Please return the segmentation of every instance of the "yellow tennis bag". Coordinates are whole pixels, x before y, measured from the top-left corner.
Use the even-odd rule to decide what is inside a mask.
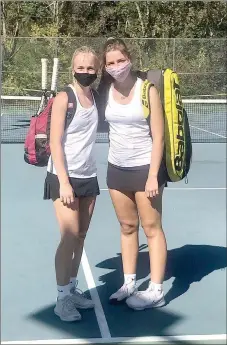
[[[177,73],[168,68],[164,70],[151,70],[144,72],[139,72],[139,76],[144,80],[142,85],[141,94],[141,99],[144,111],[144,115],[150,124],[149,118],[152,113],[150,109],[149,94],[149,90],[151,86],[155,86],[159,92],[162,103],[165,123],[165,142],[164,157],[163,157],[167,172],[167,180],[170,182],[176,182],[185,178],[185,182],[187,183],[187,175],[191,166],[192,148],[190,129],[187,114],[184,108],[182,101],[178,77]]]

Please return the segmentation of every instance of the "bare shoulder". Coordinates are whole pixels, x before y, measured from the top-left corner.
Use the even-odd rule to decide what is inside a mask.
[[[64,91],[62,91],[58,93],[55,98],[53,103],[53,107],[57,106],[58,107],[65,108],[67,105],[68,101],[68,97],[66,92]]]
[[[151,86],[149,92],[150,99],[155,101],[156,100],[160,99],[159,93],[156,87],[155,86]]]

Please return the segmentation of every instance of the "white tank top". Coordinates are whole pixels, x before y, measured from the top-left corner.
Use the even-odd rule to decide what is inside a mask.
[[[77,108],[72,121],[66,130],[64,134],[62,142],[65,162],[65,166],[68,172],[68,176],[78,178],[88,178],[95,177],[97,174],[95,156],[94,151],[94,147],[96,138],[98,122],[98,114],[96,106],[94,96],[93,98],[94,104],[89,108],[83,108],[81,105],[75,89],[72,85],[70,85],[74,92],[76,97],[77,103]],[[47,171],[57,174],[51,158],[50,156],[48,164]]]
[[[113,164],[122,167],[132,167],[150,164],[152,146],[152,142],[147,121],[144,117],[140,96],[142,80],[137,78],[136,84],[132,101],[126,105],[119,104],[114,100],[112,92],[112,87],[110,87],[108,100],[105,115],[106,121],[109,121],[109,136],[110,144],[108,157],[108,161]]]

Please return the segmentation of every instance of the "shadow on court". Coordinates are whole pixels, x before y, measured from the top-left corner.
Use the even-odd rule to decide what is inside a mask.
[[[119,288],[119,272],[122,272],[121,254],[117,254],[117,256],[110,258],[99,263],[98,267],[107,269],[112,271],[99,277],[99,280],[104,284],[96,287],[102,303],[105,315],[110,331],[112,337],[129,337],[156,336],[167,336],[172,334],[171,327],[175,324],[182,321],[184,317],[182,315],[170,312],[164,308],[154,309],[149,309],[142,311],[134,311],[128,307],[125,303],[118,305],[111,305],[108,300],[110,295]],[[166,295],[167,304],[189,290],[191,283],[198,282],[204,277],[216,270],[226,268],[227,264],[227,252],[225,247],[202,245],[185,245],[185,246],[168,251],[168,259],[165,280],[175,277],[172,286]],[[65,337],[84,338],[100,338],[100,334],[95,314],[93,310],[81,311],[82,316],[82,320],[78,322],[70,323],[61,322],[53,313],[54,304],[37,311],[28,317],[42,323],[46,326],[60,330]],[[149,259],[148,252],[143,250],[148,246],[142,245],[139,253],[137,278],[141,279],[149,276]],[[139,289],[145,289],[149,279],[141,285]],[[191,342],[179,341],[173,341],[176,343],[188,344]],[[86,294],[90,295],[87,290]]]
[[[165,297],[167,304],[187,292],[192,283],[201,281],[206,276],[216,270],[223,269],[227,267],[227,248],[225,247],[206,245],[185,245],[185,246],[167,251],[167,262],[165,280],[168,280],[173,277],[174,279],[171,289],[167,293]],[[114,269],[114,271],[101,276],[100,281],[107,284],[110,290],[109,293],[116,291],[117,287],[116,282],[119,282],[119,271],[122,272],[122,262],[121,255],[117,253],[117,256],[106,260],[96,265],[101,268]],[[150,272],[148,251],[140,251],[148,247],[146,245],[141,245],[138,260],[137,279],[146,278]],[[139,289],[142,290],[147,288],[148,284],[150,278],[140,285]]]
[[[95,314],[94,310],[79,310],[82,316],[82,320],[75,322],[62,322],[54,313],[54,309],[55,305],[53,302],[53,305],[49,305],[29,315],[28,318],[36,321],[37,322],[41,323],[45,326],[56,330],[62,332],[62,338],[98,338],[101,336],[99,331]]]
[[[143,318],[141,321],[141,314],[135,312],[128,308],[126,305],[114,306],[109,305],[107,293],[100,297],[104,306],[105,315],[110,331],[112,337],[128,337],[151,336],[155,335],[164,336],[170,332],[166,331],[174,324],[182,320],[182,316],[177,314],[168,312],[163,309],[149,310],[145,310],[143,313]],[[86,339],[91,338],[101,338],[101,335],[99,331],[95,314],[93,310],[80,311],[82,315],[82,320],[77,322],[63,322],[53,314],[54,304],[29,315],[29,319],[32,319],[37,322],[41,323],[46,327],[54,328],[62,333],[62,338]],[[103,287],[98,287],[97,289],[99,294],[102,293]],[[190,343],[178,341],[177,343],[188,344]]]
[[[170,333],[168,330],[175,324],[183,319],[182,315],[167,311],[162,308],[153,310],[146,310],[141,313],[136,312],[129,308],[124,304],[116,306],[109,304],[109,299],[110,289],[113,290],[117,287],[115,285],[119,280],[119,270],[121,266],[121,260],[120,256],[104,261],[102,267],[109,268],[116,268],[116,271],[101,277],[106,284],[97,286],[97,290],[104,310],[105,315],[110,331],[112,337],[129,337],[152,336],[154,335],[163,336]],[[53,312],[54,304],[43,307],[44,308],[34,312],[28,316],[31,319],[42,324],[46,327],[54,328],[62,333],[62,337],[69,338],[97,338],[101,337],[95,313],[93,310],[80,311],[82,315],[82,320],[78,322],[67,323],[61,321]],[[88,296],[90,295],[88,291],[84,292]]]

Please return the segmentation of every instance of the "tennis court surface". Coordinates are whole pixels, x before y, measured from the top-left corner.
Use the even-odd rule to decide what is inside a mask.
[[[1,109],[2,131],[2,219],[2,278],[1,283],[2,293],[1,336],[2,344],[18,343],[68,344],[131,343],[135,344],[172,343],[188,344],[199,343],[226,344],[226,269],[227,261],[226,238],[226,132],[226,113],[222,105],[215,108],[217,116],[209,109],[194,111],[190,117],[193,140],[193,161],[188,184],[182,182],[171,184],[165,189],[163,201],[163,223],[168,245],[168,261],[164,286],[166,295],[167,305],[159,309],[140,311],[133,311],[124,304],[116,306],[109,304],[108,298],[122,283],[119,227],[109,195],[105,179],[106,174],[108,146],[105,142],[105,136],[102,132],[96,144],[98,175],[101,190],[87,237],[79,274],[79,288],[92,297],[95,303],[95,310],[82,311],[82,321],[71,323],[61,322],[53,313],[56,294],[54,263],[55,250],[59,240],[59,233],[52,202],[42,200],[45,168],[38,168],[27,165],[23,160],[23,138],[29,122],[30,109],[26,112],[24,107],[11,109],[3,100]],[[139,289],[146,289],[149,278],[149,264],[146,240],[141,229],[140,234],[140,248],[137,275]],[[193,105],[187,109],[203,109]]]

